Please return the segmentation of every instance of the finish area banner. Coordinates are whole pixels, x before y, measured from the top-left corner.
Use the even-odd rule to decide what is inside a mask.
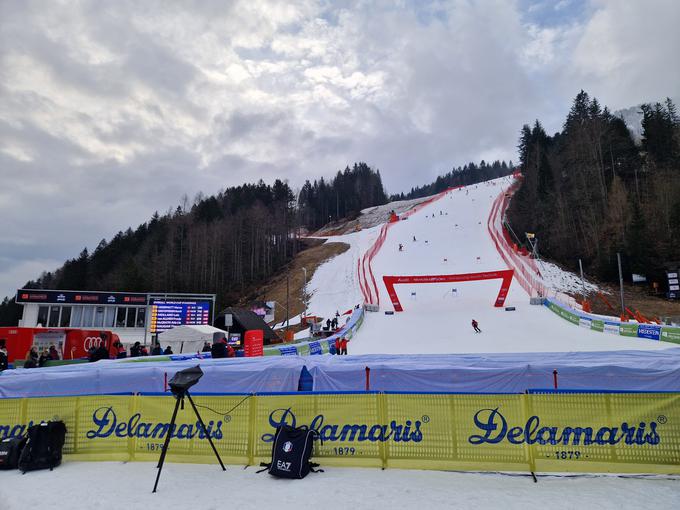
[[[172,434],[167,460],[178,462],[211,463],[216,462],[206,437],[210,435],[225,463],[254,465],[270,459],[275,430],[280,424],[305,425],[318,430],[323,441],[314,445],[314,459],[324,465],[456,470],[562,472],[680,473],[680,393],[596,394],[592,393],[496,394],[402,394],[360,393],[193,396],[206,426],[201,425],[188,403],[179,413],[174,430],[169,424],[175,401],[172,396],[97,396],[0,400],[0,438],[20,436],[32,424],[41,420],[62,419],[68,427],[64,452],[67,460],[90,460],[157,461],[166,435]]]
[[[469,273],[445,275],[392,276],[383,276],[383,280],[395,311],[398,312],[404,311],[395,289],[395,284],[409,284],[442,283],[479,281],[495,279],[502,279],[501,288],[494,304],[495,307],[501,307],[504,305],[514,273],[513,269],[474,273]]]

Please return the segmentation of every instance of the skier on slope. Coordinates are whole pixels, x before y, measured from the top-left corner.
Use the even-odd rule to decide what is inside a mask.
[[[480,333],[482,332],[480,328],[478,326],[478,322],[474,319],[472,319],[472,323],[471,321],[472,326],[476,333]]]
[[[403,245],[400,243],[398,248],[400,252],[403,251]]]

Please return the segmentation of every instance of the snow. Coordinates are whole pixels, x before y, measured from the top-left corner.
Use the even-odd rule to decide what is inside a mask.
[[[563,270],[556,265],[546,261],[539,260],[537,264],[542,276],[543,281],[551,288],[558,292],[574,294],[583,294],[583,288],[585,287],[586,293],[595,292],[600,290],[598,286],[589,281],[584,275],[583,283],[579,275]]]
[[[211,509],[236,508],[300,509],[306,507],[330,510],[392,508],[465,508],[491,509],[502,507],[508,510],[596,508],[616,510],[650,508],[671,509],[680,505],[680,479],[669,477],[639,478],[606,476],[541,476],[535,484],[528,474],[460,473],[456,472],[324,467],[325,473],[312,473],[302,480],[276,479],[265,473],[256,474],[255,467],[227,466],[227,472],[222,472],[219,465],[165,464],[156,494],[151,493],[156,474],[155,463],[83,462],[66,462],[53,471],[36,471],[23,475],[16,471],[0,471],[0,510],[46,509],[94,510],[121,509],[165,510],[179,508]]]
[[[385,244],[373,261],[373,270],[380,292],[380,313],[369,313],[351,344],[352,354],[379,354],[596,351],[631,349],[670,349],[674,344],[604,334],[578,327],[560,318],[545,307],[530,305],[528,296],[516,282],[512,284],[505,306],[515,306],[515,312],[493,307],[500,285],[500,280],[446,284],[400,285],[396,288],[405,312],[385,315],[384,310],[393,310],[382,279],[383,275],[453,274],[507,269],[488,233],[487,222],[493,200],[512,183],[512,177],[506,177],[453,191],[414,214],[408,220],[394,223],[388,232]],[[309,310],[325,317],[361,301],[356,269],[357,261],[377,237],[379,226],[359,232],[332,238],[350,244],[350,250],[320,266],[308,286],[311,296]],[[581,287],[580,277],[549,263],[543,263],[544,279],[557,287],[553,292]],[[479,321],[483,334],[475,334],[470,324],[473,318]],[[405,247],[401,253],[398,249],[400,242]]]

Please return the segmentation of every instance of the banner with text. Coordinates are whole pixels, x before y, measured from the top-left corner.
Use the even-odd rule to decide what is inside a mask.
[[[175,428],[171,432],[169,423],[175,400],[169,396],[97,396],[54,398],[10,399],[0,400],[0,438],[21,436],[32,423],[53,419],[64,419],[68,429],[64,451],[67,460],[157,460],[167,433],[173,434],[168,455],[169,461],[207,463],[215,462],[206,435],[210,435],[225,463],[254,465],[270,458],[275,429],[283,423],[294,426],[306,425],[319,431],[322,441],[315,445],[315,458],[323,465],[495,471],[680,473],[680,393],[540,394],[503,395],[340,393],[336,394],[310,394],[195,396],[206,427],[201,426],[189,405],[179,412]]]

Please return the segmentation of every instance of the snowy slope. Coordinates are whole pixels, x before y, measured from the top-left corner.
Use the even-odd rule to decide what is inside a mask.
[[[156,473],[155,463],[97,463],[67,462],[53,471],[36,471],[23,475],[18,471],[0,471],[0,510],[46,509],[93,510],[166,510],[182,508],[200,510],[234,508],[246,510],[255,509],[297,510],[308,507],[327,510],[402,509],[422,508],[435,509],[496,509],[501,503],[506,510],[595,508],[616,510],[653,508],[664,509],[676,508],[680,499],[680,480],[669,478],[646,479],[578,476],[564,477],[545,476],[534,484],[528,475],[510,475],[403,470],[353,469],[325,467],[325,473],[311,474],[303,480],[276,479],[264,473],[256,474],[253,466],[244,471],[240,466],[228,466],[225,473],[216,465],[168,464],[164,466],[157,494],[151,493]]]
[[[368,313],[364,324],[350,346],[353,354],[392,353],[544,352],[633,349],[664,349],[673,345],[646,340],[607,335],[575,326],[559,318],[545,307],[529,305],[528,295],[514,282],[505,305],[517,309],[511,312],[492,306],[501,284],[499,280],[446,284],[400,285],[396,287],[405,312],[385,316],[384,311],[393,309],[382,280],[382,275],[425,275],[466,273],[507,269],[487,231],[487,221],[493,200],[513,182],[511,176],[453,191],[390,228],[384,245],[373,261],[372,267],[380,294],[380,313]],[[328,314],[361,301],[356,274],[357,260],[377,237],[378,227],[368,230],[332,239],[350,243],[352,249],[320,267],[310,285],[313,295],[311,308]],[[576,280],[574,276],[553,267],[549,270],[551,279]],[[484,333],[476,335],[469,324],[474,317]],[[397,250],[400,243],[404,246],[404,251]]]

